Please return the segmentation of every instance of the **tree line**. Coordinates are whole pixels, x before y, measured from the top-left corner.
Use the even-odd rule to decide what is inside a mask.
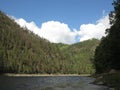
[[[107,36],[102,38],[100,45],[96,48],[95,53],[94,59],[93,61],[95,66],[96,72],[96,73],[100,73],[109,72],[111,69],[120,70],[120,0],[115,0],[113,3],[114,8],[114,12],[113,10],[109,15],[110,22],[111,26],[110,28],[106,30]]]

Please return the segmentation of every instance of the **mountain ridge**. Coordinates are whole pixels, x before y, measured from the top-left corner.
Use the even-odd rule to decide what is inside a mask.
[[[93,57],[95,48],[99,44],[99,40],[95,39],[89,40],[82,42],[70,45],[64,44],[60,44],[51,43],[47,40],[36,35],[32,32],[28,30],[26,29],[28,28],[22,28],[18,25],[15,22],[15,21],[10,18],[0,11],[0,73],[38,73],[45,74],[43,73],[52,74],[56,73],[69,74],[74,74],[89,73],[93,73],[94,71],[94,69],[92,63],[90,59]]]

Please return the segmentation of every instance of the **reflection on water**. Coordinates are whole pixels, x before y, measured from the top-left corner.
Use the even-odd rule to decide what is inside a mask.
[[[89,83],[92,82],[94,81],[94,78],[89,77],[75,76],[56,76],[52,77],[54,76],[36,77],[12,77],[0,76],[0,90],[108,90],[110,89],[104,86],[99,86],[91,84]]]

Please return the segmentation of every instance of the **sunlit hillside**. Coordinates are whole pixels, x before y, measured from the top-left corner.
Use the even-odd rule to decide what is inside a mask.
[[[72,74],[93,73],[94,71],[93,66],[91,62],[91,60],[94,54],[94,51],[99,42],[98,40],[94,39],[86,41],[71,45],[59,44],[50,43],[49,41],[39,37],[25,28],[20,28],[20,26],[15,23],[14,20],[11,19],[2,12],[0,12],[0,73],[44,73],[50,74],[53,73],[53,74],[56,73],[68,74],[68,73]]]

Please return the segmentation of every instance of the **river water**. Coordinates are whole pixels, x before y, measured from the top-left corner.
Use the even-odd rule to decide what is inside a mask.
[[[14,77],[0,76],[0,90],[109,90],[109,88],[104,86],[100,86],[91,84],[89,84],[95,80],[95,79],[90,77],[76,76],[35,76],[31,77],[33,76],[25,77],[26,76],[22,77],[24,76],[20,77]]]

